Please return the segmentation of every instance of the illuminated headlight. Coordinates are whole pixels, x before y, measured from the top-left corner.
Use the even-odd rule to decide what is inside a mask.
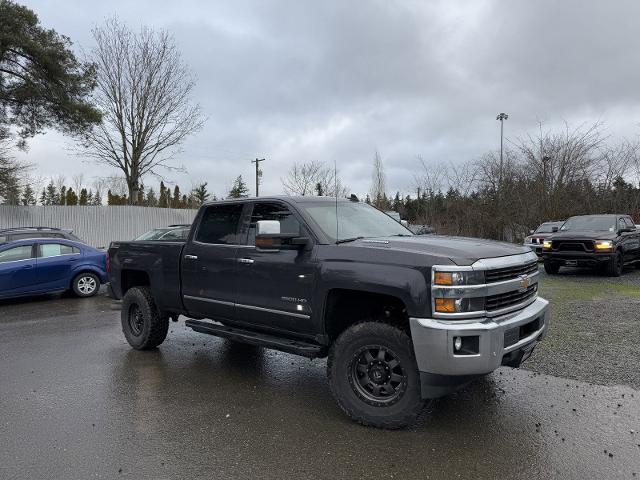
[[[453,272],[437,271],[434,272],[433,283],[436,285],[448,286],[469,285],[476,285],[484,283],[484,271],[461,271]]]
[[[543,243],[543,249],[548,250],[552,248],[552,242],[549,240],[545,240]]]
[[[476,298],[435,298],[435,311],[439,313],[462,313],[480,311],[484,310],[484,297],[478,297]]]
[[[601,251],[611,251],[613,246],[613,242],[609,240],[596,240],[595,242],[595,246],[596,250]]]

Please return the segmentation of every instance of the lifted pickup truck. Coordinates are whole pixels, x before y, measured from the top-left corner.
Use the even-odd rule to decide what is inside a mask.
[[[170,318],[177,321],[179,314],[190,318],[185,323],[194,331],[310,357],[328,357],[327,368],[330,388],[340,407],[349,417],[365,425],[396,429],[410,424],[418,415],[426,399],[442,396],[478,376],[490,373],[501,365],[519,367],[549,327],[548,302],[538,296],[537,256],[526,247],[475,239],[435,236],[414,236],[408,229],[377,209],[354,200],[300,197],[274,197],[209,203],[200,208],[186,242],[113,242],[109,248],[110,282],[113,296],[123,298],[121,318],[125,338],[134,349],[150,349],[164,342]]]
[[[611,276],[620,276],[623,272],[624,266],[635,262],[637,266],[640,261],[640,231],[636,227],[630,216],[610,214],[606,215],[588,215],[571,217],[559,229],[555,228],[553,234],[544,241],[542,253],[545,271],[549,274],[557,274],[562,266],[578,267],[590,267],[599,269]]]

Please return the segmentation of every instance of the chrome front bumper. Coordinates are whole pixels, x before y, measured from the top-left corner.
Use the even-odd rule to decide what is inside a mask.
[[[483,318],[475,320],[447,320],[428,318],[410,318],[410,325],[415,354],[420,372],[431,374],[453,376],[478,375],[490,373],[501,365],[505,355],[518,350],[530,349],[543,338],[549,326],[548,301],[539,297],[522,310],[491,318]],[[461,355],[454,353],[454,337],[478,337],[478,354]],[[514,333],[512,329],[530,324],[540,318],[539,328],[531,332],[525,330],[526,335],[505,348],[505,332]]]

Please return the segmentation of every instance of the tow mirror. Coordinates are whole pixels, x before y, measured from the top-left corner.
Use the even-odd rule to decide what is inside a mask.
[[[298,249],[308,245],[309,241],[308,237],[302,237],[297,234],[291,233],[281,233],[280,226],[280,222],[276,220],[261,220],[257,222],[255,243],[256,247],[263,250],[276,251],[283,249]]]

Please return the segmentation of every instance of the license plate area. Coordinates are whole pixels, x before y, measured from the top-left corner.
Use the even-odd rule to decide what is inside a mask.
[[[577,266],[578,262],[577,260],[565,260],[565,266]]]

